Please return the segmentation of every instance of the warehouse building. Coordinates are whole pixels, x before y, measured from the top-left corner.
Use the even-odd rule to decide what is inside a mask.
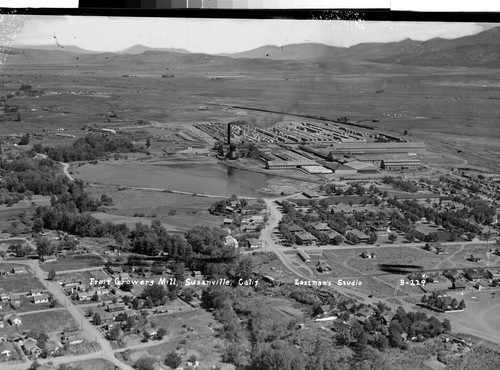
[[[408,157],[409,158],[401,159],[393,159],[383,160],[381,166],[382,169],[391,170],[414,169],[420,169],[422,166],[420,159],[416,158],[412,158]]]
[[[263,158],[265,162],[266,168],[272,170],[278,170],[295,169],[299,168],[303,166],[316,166],[318,165],[316,161],[304,159],[305,160],[294,160],[290,161],[280,160],[276,160],[268,161]]]

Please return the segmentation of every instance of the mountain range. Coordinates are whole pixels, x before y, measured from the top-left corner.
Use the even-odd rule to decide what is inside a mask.
[[[232,59],[238,63],[246,64],[244,60],[252,59],[255,64],[257,59],[262,63],[277,61],[292,63],[301,63],[305,62],[320,63],[358,61],[364,61],[389,64],[441,67],[450,66],[500,68],[500,27],[495,27],[477,34],[453,39],[436,38],[426,41],[419,41],[407,39],[398,42],[378,43],[362,43],[347,48],[343,47],[336,47],[315,43],[292,44],[281,46],[267,45],[248,51],[230,54],[209,55],[198,53],[191,53],[185,49],[165,48],[153,48],[141,45],[136,45],[116,53],[101,53],[89,51],[73,46],[26,46],[14,49],[0,49],[0,53],[9,54],[7,63],[14,64],[9,59],[14,58],[18,63],[23,63],[23,57],[32,62],[40,60],[60,60],[77,59],[97,62],[103,59],[119,61],[139,62],[156,61],[176,61],[184,63],[221,63],[228,62]]]

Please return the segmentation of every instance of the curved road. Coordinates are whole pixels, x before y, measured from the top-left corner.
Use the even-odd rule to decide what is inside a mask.
[[[59,162],[63,167],[63,172],[67,178],[71,181],[74,181],[74,178],[70,175],[68,171],[69,165],[68,163],[60,162]]]

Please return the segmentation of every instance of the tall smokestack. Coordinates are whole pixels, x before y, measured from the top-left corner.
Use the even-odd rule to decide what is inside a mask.
[[[231,123],[228,123],[227,138],[227,142],[229,146],[231,143]]]

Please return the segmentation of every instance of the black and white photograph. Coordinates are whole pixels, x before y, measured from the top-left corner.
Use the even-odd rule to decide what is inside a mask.
[[[189,18],[92,15],[18,14],[0,14],[0,370],[168,370],[172,369],[269,370],[495,370],[500,368],[500,24],[435,18],[429,21],[345,19],[327,11],[322,18]]]

